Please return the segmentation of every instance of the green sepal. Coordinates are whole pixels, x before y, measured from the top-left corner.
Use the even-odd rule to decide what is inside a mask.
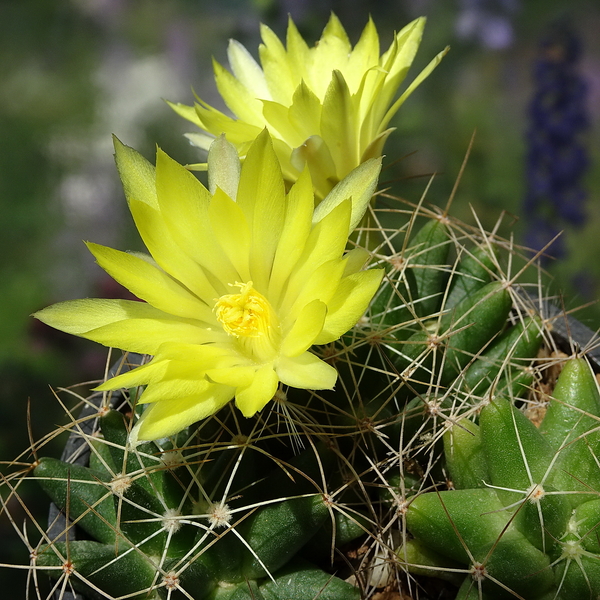
[[[453,583],[454,585],[459,586],[463,576],[461,571],[464,571],[464,566],[460,563],[450,559],[434,551],[416,539],[410,539],[405,542],[396,552],[400,565],[413,575],[432,577]]]
[[[560,538],[564,532],[570,515],[568,500],[562,495],[551,495],[545,492],[554,491],[550,484],[551,478],[547,476],[547,470],[554,456],[554,451],[535,426],[507,400],[498,398],[483,408],[480,415],[480,425],[483,445],[492,485],[518,491],[514,492],[498,488],[498,495],[507,507],[520,502],[522,505],[515,516],[515,524],[536,547],[545,550],[553,544],[553,540]],[[533,493],[529,500],[524,500],[534,484],[543,486],[544,494],[539,501]]]
[[[264,600],[306,600],[314,598],[320,600],[359,600],[361,597],[359,589],[348,583],[309,564],[298,558],[279,571],[274,577],[274,581],[268,580],[260,586],[260,591]]]
[[[477,247],[470,253],[466,253],[461,257],[456,270],[452,273],[450,283],[449,292],[444,303],[444,309],[449,310],[458,304],[463,300],[491,281],[493,276],[497,271],[495,247],[483,244]]]
[[[499,381],[514,381],[523,373],[523,369],[531,365],[531,360],[536,356],[542,341],[542,325],[540,319],[536,318],[526,318],[504,332],[484,350],[478,358],[471,364],[461,376],[460,388],[471,394],[483,396],[502,369],[503,374]],[[499,382],[495,392],[502,393],[505,386]],[[504,364],[508,356],[507,365]]]
[[[450,246],[450,241],[447,227],[441,219],[430,219],[424,224],[411,241],[406,251],[406,257],[414,274],[417,293],[414,304],[414,309],[419,317],[426,317],[434,314],[439,311],[446,280],[448,276],[448,267],[447,263]]]
[[[109,478],[104,473],[96,472],[79,465],[69,464],[53,458],[42,457],[34,471],[42,488],[57,506],[91,536],[102,542],[109,543],[114,543],[116,538],[117,524],[117,517],[114,507],[112,494],[108,486]]]
[[[329,516],[329,509],[321,493],[310,496],[291,499],[266,506],[251,515],[241,525],[243,536],[253,551],[244,553],[242,565],[242,573],[245,578],[254,579],[268,575],[258,559],[260,559],[271,575],[289,561],[308,541]]]
[[[580,358],[567,361],[557,381],[550,404],[540,428],[541,432],[555,450],[560,452],[555,464],[552,483],[559,489],[580,492],[579,494],[570,494],[569,499],[574,507],[596,496],[600,491],[600,468],[598,464],[600,456],[600,396],[595,378],[586,359]],[[591,492],[589,495],[581,492]]]
[[[490,481],[489,473],[482,443],[480,427],[464,417],[446,430],[443,436],[445,458],[451,481],[456,489],[480,488],[485,487],[485,483]]]
[[[135,599],[147,598],[147,591],[152,585],[156,571],[155,567],[145,555],[125,543],[113,544],[103,544],[95,541],[79,540],[80,541],[63,542],[42,546],[37,553],[37,566],[42,567],[62,567],[67,556],[78,576],[72,575],[70,579],[75,589],[82,591],[90,598],[125,597]],[[46,572],[52,577],[57,578],[63,576],[63,569],[50,569]],[[100,594],[93,588],[99,588],[104,594]]]
[[[406,515],[408,529],[416,539],[433,550],[451,559],[470,565],[472,556],[475,561],[485,564],[489,575],[524,597],[530,598],[549,589],[553,582],[553,574],[549,568],[550,562],[548,557],[529,542],[511,522],[511,516],[493,489],[478,489],[432,492],[415,497]],[[502,590],[488,578],[482,584],[487,593],[498,593]]]

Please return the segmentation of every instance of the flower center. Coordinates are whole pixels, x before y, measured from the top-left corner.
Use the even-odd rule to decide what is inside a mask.
[[[233,285],[240,288],[240,293],[224,295],[217,300],[214,309],[216,317],[227,333],[236,337],[259,337],[270,332],[272,317],[272,309],[267,299],[252,287],[252,281],[245,284],[237,282]]]

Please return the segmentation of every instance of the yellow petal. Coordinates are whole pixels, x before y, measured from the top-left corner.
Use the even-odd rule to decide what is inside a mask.
[[[196,105],[195,109],[206,130],[215,136],[225,134],[228,140],[237,146],[250,143],[262,130],[266,124],[263,122],[256,124],[247,123],[241,120],[234,119],[215,109],[204,103]],[[262,111],[262,103],[257,101],[261,111]],[[238,148],[241,157],[244,153]]]
[[[298,77],[292,73],[285,48],[280,40],[277,36],[268,26],[261,24],[261,35],[263,42],[259,48],[259,54],[266,81],[273,100],[288,106],[297,84]]]
[[[311,61],[311,53],[307,44],[298,31],[290,15],[289,17],[286,38],[286,43],[291,74],[296,74],[298,83],[301,79],[306,79],[307,66]]]
[[[209,150],[210,146],[215,140],[215,135],[201,132],[195,133],[188,133],[184,134],[184,135],[192,145],[207,151]],[[207,163],[197,163],[193,165],[188,165],[185,167],[191,170],[198,170],[207,171]],[[191,169],[192,166],[197,168]]]
[[[234,270],[231,263],[217,242],[210,226],[208,214],[211,200],[211,196],[204,186],[187,170],[159,149],[157,153],[156,184],[160,213],[159,215],[146,210],[139,218],[150,221],[142,233],[142,238],[152,236],[152,230],[158,230],[149,240],[153,247],[148,246],[152,253],[159,251],[170,274],[177,276],[177,272],[189,271],[191,279],[183,281],[190,289],[200,293],[202,299],[209,303],[223,292],[214,288],[208,281],[204,271],[197,265],[202,265],[207,272],[217,273],[225,279],[234,276]],[[182,258],[182,252],[188,256]]]
[[[370,16],[367,24],[363,30],[359,40],[351,53],[348,61],[347,80],[350,90],[354,93],[358,88],[365,73],[379,63],[380,53],[379,39],[376,27]]]
[[[33,316],[48,325],[67,333],[80,336],[90,331],[111,323],[132,319],[172,319],[171,316],[145,303],[125,300],[103,299],[79,299],[57,303],[34,313]]]
[[[413,61],[421,41],[426,20],[423,16],[416,19],[404,27],[401,31],[397,33],[391,48],[382,58],[382,65],[387,73],[384,89],[382,91],[381,101],[388,105],[400,84],[404,79]]]
[[[235,366],[233,367],[217,368],[207,370],[206,375],[210,380],[216,383],[222,384],[234,387],[246,387],[250,385],[256,373],[256,366]]]
[[[178,114],[185,119],[197,125],[201,125],[196,111],[194,106],[190,106],[180,103],[175,103],[168,101],[166,101],[169,106]]]
[[[158,208],[155,185],[155,168],[135,150],[123,144],[114,136],[115,158],[118,171],[123,184],[125,194],[128,201],[134,199],[140,202],[143,202],[154,208]]]
[[[312,50],[310,69],[309,85],[319,98],[323,98],[331,77],[332,70],[346,70],[351,49],[350,43],[346,33],[338,18],[332,13],[318,43]]]
[[[273,101],[263,101],[263,113],[265,120],[268,124],[269,131],[272,135],[286,140],[286,144],[295,146],[301,144],[305,138],[298,132],[290,118],[289,113],[289,107]]]
[[[389,109],[380,123],[379,130],[382,131],[386,129],[391,119],[409,96],[431,73],[438,65],[449,50],[447,46],[444,50],[439,53],[434,58],[419,74],[411,83],[409,86],[393,105]]]
[[[281,382],[292,387],[303,389],[310,389],[317,390],[333,388],[337,379],[338,374],[335,368],[328,364],[309,352],[305,352],[299,356],[292,358],[283,356],[279,358],[276,364],[276,368],[277,374]]]
[[[236,200],[240,176],[241,168],[239,157],[235,148],[231,143],[227,141],[224,135],[221,135],[212,142],[208,156],[208,180],[210,193],[214,195],[218,186],[233,200]]]
[[[268,280],[284,220],[285,208],[285,190],[280,167],[267,130],[260,134],[251,147],[243,164],[239,183],[237,203],[243,211],[250,229],[252,242],[250,253],[251,277],[258,289],[266,290],[268,284]]]
[[[236,405],[245,417],[250,417],[263,408],[273,397],[278,388],[279,380],[271,364],[265,364],[256,371],[252,381],[248,386],[242,387],[238,387],[235,392]]]
[[[355,169],[340,182],[333,189],[314,211],[313,222],[318,223],[340,204],[349,198],[352,198],[352,214],[349,223],[349,234],[357,226],[365,212],[371,198],[375,190],[381,168],[381,158],[368,160]]]
[[[383,155],[383,148],[389,136],[396,128],[389,128],[378,135],[374,138],[370,135],[364,137],[368,144],[366,148],[365,148],[361,157],[361,162],[365,162],[371,158],[376,159]],[[361,140],[362,138],[362,131],[361,133]]]
[[[210,206],[209,211],[210,224],[216,239],[237,273],[233,278],[226,273],[215,272],[215,275],[225,282],[232,285],[238,282],[245,283],[250,280],[249,256],[250,252],[250,230],[245,216],[240,206],[221,190],[217,189]],[[242,194],[240,189],[238,194]]]
[[[351,95],[344,77],[340,71],[336,70],[332,73],[331,82],[327,89],[323,102],[320,131],[322,136],[330,151],[337,168],[337,178],[341,179],[359,164],[360,153],[359,138],[358,106],[354,99]]]
[[[229,62],[235,77],[255,98],[262,99],[271,99],[271,95],[269,91],[263,70],[261,68],[245,47],[237,41],[232,39],[229,44],[227,52]]]
[[[160,344],[167,340],[179,340],[191,343],[205,343],[223,335],[219,332],[208,331],[205,327],[201,327],[201,322],[174,317],[142,302],[102,299],[84,299],[63,302],[50,306],[32,315],[43,322],[57,329],[109,346],[135,352],[154,354]]]
[[[130,200],[130,209],[140,235],[153,258],[163,270],[183,283],[194,293],[199,297],[205,297],[211,285],[207,280],[207,276],[200,265],[175,241],[161,211],[155,209],[142,202]],[[228,262],[228,272],[223,265],[224,275],[235,273],[232,267]]]
[[[160,401],[153,404],[143,413],[130,434],[130,443],[134,445],[141,440],[153,440],[175,434],[192,424],[215,413],[221,408],[233,397],[234,389],[226,386],[214,384],[207,391],[200,395],[188,398]]]
[[[283,316],[282,326],[285,330],[293,320],[297,318],[304,306],[315,300],[328,304],[336,292],[345,267],[345,260],[333,260],[319,266],[304,279],[303,283],[299,284],[298,279],[294,276],[290,283],[281,312]]]
[[[142,394],[138,401],[139,404],[146,404],[167,401],[171,401],[176,399],[199,396],[207,392],[208,389],[215,386],[203,377],[187,378],[179,378],[171,377],[168,372],[166,377],[160,381],[149,384]]]
[[[370,253],[364,248],[357,247],[346,253],[344,257],[346,261],[346,265],[343,275],[345,277],[361,270],[370,256]]]
[[[136,296],[162,311],[180,317],[202,320],[216,325],[216,320],[211,308],[206,303],[190,293],[187,289],[164,272],[138,256],[92,243],[86,244],[101,267],[117,281],[123,285]],[[211,285],[208,291],[214,299],[215,292]]]
[[[305,273],[300,276],[306,276],[321,264],[341,257],[345,248],[347,240],[352,208],[350,199],[348,197],[325,214],[317,208],[313,216],[313,228],[307,240],[306,246],[298,264],[297,270],[303,269]]]
[[[374,269],[356,273],[342,280],[334,296],[328,305],[328,313],[321,334],[315,339],[315,344],[325,344],[336,340],[353,326],[365,312],[380,283],[384,273],[384,269]]]
[[[285,284],[296,264],[303,252],[312,227],[312,218],[314,207],[314,199],[312,189],[312,184],[309,172],[305,170],[300,176],[289,192],[287,199],[285,217],[270,276],[268,297],[275,306],[279,305],[279,301]]]
[[[290,144],[294,146],[299,145],[316,133],[320,133],[321,121],[322,105],[319,99],[306,84],[303,80],[293,94],[291,105],[288,112],[288,116],[290,123],[298,133],[303,140],[297,144]]]
[[[109,379],[102,384],[93,389],[97,391],[115,390],[125,388],[130,388],[140,386],[159,381],[164,377],[168,367],[169,361],[154,359],[148,363]]]
[[[252,95],[250,91],[235,77],[221,65],[217,61],[213,60],[213,66],[216,84],[219,91],[228,108],[241,120],[258,127],[264,126],[264,120],[262,116],[262,103]]]
[[[313,345],[314,341],[321,332],[327,313],[327,305],[322,301],[317,299],[304,306],[298,316],[290,331],[286,336],[281,347],[281,354],[290,357],[294,357],[300,355]]]
[[[110,347],[114,347],[133,352],[152,355],[156,354],[160,346],[166,342],[176,342],[190,344],[203,344],[221,340],[225,334],[215,330],[209,330],[199,321],[186,320],[173,318],[159,319],[144,319],[132,318],[108,324],[80,335],[85,338]]]
[[[307,166],[309,168],[316,196],[321,199],[327,196],[327,195],[338,181],[336,166],[329,149],[327,145],[319,135],[313,135],[306,139],[303,144],[293,150],[290,161],[296,170],[300,172]]]

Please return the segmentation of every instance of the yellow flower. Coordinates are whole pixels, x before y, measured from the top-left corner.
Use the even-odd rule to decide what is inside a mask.
[[[344,254],[348,236],[362,216],[376,185],[381,161],[371,159],[353,172],[315,209],[310,173],[305,169],[287,195],[280,167],[266,129],[253,143],[241,168],[235,148],[221,137],[214,142],[209,153],[209,187],[208,191],[191,173],[159,150],[155,168],[132,149],[116,142],[117,164],[133,218],[151,256],[124,252],[93,244],[87,244],[102,268],[144,302],[100,299],[72,300],[40,310],[35,316],[53,327],[113,347],[154,356],[150,362],[101,384],[100,391],[146,385],[139,402],[149,404],[132,432],[132,441],[154,439],[174,434],[194,422],[212,414],[234,397],[238,407],[247,418],[264,407],[282,384],[303,389],[329,389],[335,386],[337,371],[308,350],[312,345],[333,342],[353,326],[365,311],[382,278],[382,270],[361,270],[369,255],[359,247]]]
[[[232,40],[227,51],[232,74],[214,60],[216,85],[227,106],[237,119],[231,118],[201,100],[193,107],[180,104],[170,104],[178,113],[203,129],[205,133],[187,134],[192,143],[207,150],[215,136],[225,133],[243,159],[253,139],[265,127],[269,128],[286,182],[293,183],[308,163],[318,200],[324,198],[333,186],[360,164],[370,158],[381,156],[385,142],[394,128],[389,128],[390,121],[405,100],[437,65],[446,51],[437,55],[396,100],[394,98],[410,67],[421,40],[425,19],[419,17],[396,34],[389,49],[380,57],[379,39],[375,25],[370,19],[353,50],[346,33],[336,16],[332,15],[318,43],[310,49],[290,18],[287,33],[287,49],[268,26],[262,25],[262,43],[259,49],[261,67],[238,41]],[[204,168],[200,163],[189,168]]]

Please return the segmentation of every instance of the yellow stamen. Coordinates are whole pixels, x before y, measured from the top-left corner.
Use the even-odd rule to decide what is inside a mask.
[[[271,325],[272,312],[268,300],[252,287],[252,281],[245,284],[236,282],[234,285],[240,288],[240,294],[230,294],[221,296],[216,302],[214,309],[217,318],[227,333],[236,337],[258,337],[268,332]]]

